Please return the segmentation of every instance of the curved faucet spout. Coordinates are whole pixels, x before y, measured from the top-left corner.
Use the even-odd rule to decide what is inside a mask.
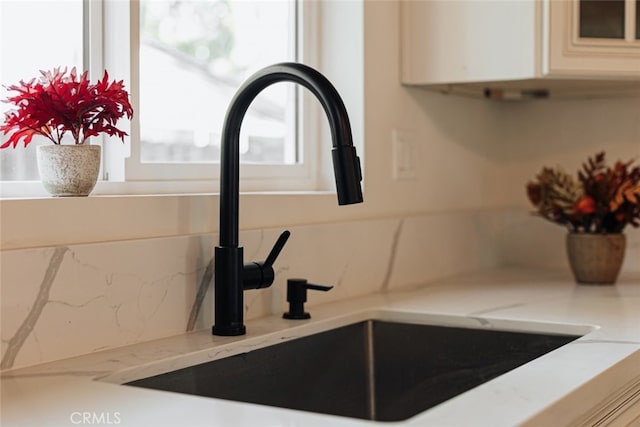
[[[358,203],[363,201],[361,186],[362,176],[359,158],[353,145],[350,123],[343,101],[335,88],[326,77],[311,67],[297,63],[281,63],[266,67],[253,75],[242,85],[232,100],[226,115],[222,133],[220,172],[220,245],[216,247],[215,262],[215,324],[212,331],[216,335],[240,335],[245,333],[243,322],[243,289],[248,288],[259,288],[269,286],[273,280],[273,271],[262,271],[263,264],[254,263],[249,267],[243,267],[242,248],[238,246],[239,224],[239,141],[241,125],[246,112],[254,98],[264,89],[274,83],[287,81],[299,84],[310,90],[320,102],[328,118],[332,137],[332,156],[339,205]],[[255,277],[269,277],[270,283],[255,283]],[[242,282],[251,275],[252,284],[248,285]]]
[[[339,205],[358,203],[363,201],[360,183],[362,179],[360,164],[353,145],[350,123],[343,101],[335,88],[326,77],[313,68],[297,63],[282,63],[269,66],[255,73],[241,86],[232,100],[226,114],[222,135],[220,191],[221,216],[220,239],[221,244],[237,245],[239,184],[239,141],[241,125],[246,112],[254,99],[262,90],[274,83],[287,81],[297,83],[309,89],[319,100],[328,118],[331,132],[333,148],[332,153],[338,200]]]

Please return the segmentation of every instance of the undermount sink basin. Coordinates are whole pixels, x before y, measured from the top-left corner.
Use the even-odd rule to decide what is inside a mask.
[[[475,387],[574,340],[580,336],[485,330],[368,320],[218,360],[127,383],[128,385],[342,416],[381,421],[397,421],[406,419]]]

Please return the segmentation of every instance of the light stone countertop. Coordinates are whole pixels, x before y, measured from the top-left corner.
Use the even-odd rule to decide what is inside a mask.
[[[308,307],[313,319],[302,321],[288,321],[276,315],[247,322],[247,335],[240,337],[215,337],[206,330],[10,371],[3,372],[1,383],[1,425],[5,427],[24,426],[109,425],[132,426],[325,426],[340,427],[388,424],[125,386],[121,383],[244,352],[279,342],[371,318],[481,328],[565,333],[585,335],[575,341],[405,421],[394,424],[405,426],[553,426],[592,425],[617,407],[616,417],[609,418],[603,425],[640,425],[640,274],[622,274],[616,286],[578,286],[566,272],[506,269],[459,276],[411,290],[370,295],[336,303]]]

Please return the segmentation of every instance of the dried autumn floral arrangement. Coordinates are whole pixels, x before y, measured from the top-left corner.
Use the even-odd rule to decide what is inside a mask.
[[[573,232],[596,233],[621,233],[627,224],[638,227],[640,218],[640,166],[631,167],[634,160],[626,162],[617,161],[613,167],[605,166],[605,152],[600,152],[583,164],[577,180],[559,168],[555,169],[544,167],[536,177],[536,181],[527,183],[527,194],[529,199],[537,209],[537,214],[550,221],[566,226]]]
[[[88,71],[78,75],[74,66],[68,74],[66,67],[63,71],[58,67],[51,71],[41,71],[41,77],[28,82],[20,81],[18,85],[5,86],[8,90],[17,92],[16,96],[9,96],[4,102],[13,103],[17,108],[6,112],[4,122],[0,127],[0,131],[10,137],[0,148],[16,147],[22,139],[25,147],[30,143],[34,135],[42,135],[56,144],[61,144],[63,138],[68,131],[76,144],[83,144],[90,137],[104,133],[111,136],[118,136],[124,143],[124,138],[127,134],[116,127],[118,120],[125,116],[130,119],[133,115],[133,110],[122,81],[110,81],[106,69],[102,79],[94,84],[89,83]]]

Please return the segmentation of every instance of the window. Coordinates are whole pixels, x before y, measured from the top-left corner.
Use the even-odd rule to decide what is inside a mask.
[[[39,70],[48,70],[63,65],[83,69],[83,0],[53,1],[23,1],[0,1],[0,98],[5,99],[9,93],[4,87],[39,75]],[[36,164],[36,145],[49,142],[43,137],[35,137],[27,148],[5,149],[0,152],[0,181],[29,180],[38,180]],[[11,107],[5,103],[0,103],[0,118]],[[8,138],[0,133],[0,146]],[[29,16],[27,24],[24,18],[19,18]]]
[[[139,52],[140,84],[140,161],[146,163],[210,163],[219,160],[220,134],[226,108],[237,89],[249,75],[262,67],[273,63],[295,60],[295,1],[232,2],[227,0],[193,1],[165,1],[141,0],[140,5],[140,45]],[[295,98],[290,87],[276,84],[259,96],[243,121],[243,137],[241,141],[241,160],[245,162],[280,164],[296,164],[295,136],[287,131],[295,125],[289,121],[294,115],[287,113],[295,109]],[[167,109],[167,103],[181,107]]]
[[[125,146],[115,141],[104,142],[104,178],[109,181],[156,182],[160,181],[203,182],[195,191],[214,191],[219,169],[216,164],[219,157],[220,135],[226,109],[236,90],[249,75],[266,65],[298,59],[299,0],[141,0],[133,3],[107,0],[44,0],[37,2],[16,0],[0,2],[2,25],[2,84],[38,75],[38,70],[64,65],[81,68],[94,67],[90,75],[97,76],[105,67],[113,78],[124,79],[133,101],[135,117],[130,130],[130,143]],[[311,149],[300,145],[302,104],[295,84],[280,83],[267,89],[254,101],[243,122],[241,141],[242,178],[249,183],[243,189],[312,189],[315,166],[309,163]],[[26,148],[0,150],[0,180],[38,180],[35,164],[35,143]],[[34,35],[29,41],[29,51],[37,54],[24,55],[25,43],[21,38],[31,33],[17,27],[28,10],[43,30],[36,33],[47,34],[47,44]],[[172,187],[162,184],[162,191],[174,191],[185,186]],[[20,46],[10,40],[21,33]],[[83,39],[86,46],[90,46],[83,58]],[[123,27],[122,22],[132,22],[131,28]]]

